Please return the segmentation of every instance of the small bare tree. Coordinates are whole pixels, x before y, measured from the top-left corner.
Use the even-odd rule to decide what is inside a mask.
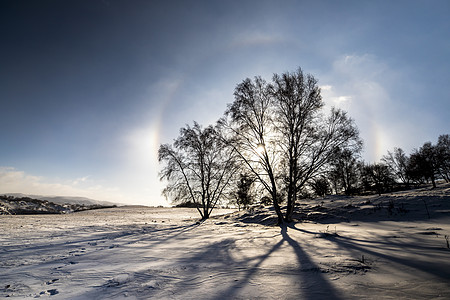
[[[244,209],[248,209],[251,204],[252,206],[254,199],[254,194],[252,191],[252,187],[254,183],[254,178],[253,178],[247,174],[243,173],[241,173],[237,182],[236,187],[236,191],[233,192],[234,197],[239,210]]]
[[[436,178],[438,174],[438,162],[436,152],[436,147],[430,142],[425,142],[422,147],[414,151],[410,156],[408,167],[408,174],[417,182],[426,181],[431,180],[433,187],[436,187]]]
[[[401,148],[394,148],[393,152],[388,151],[388,154],[382,157],[382,162],[387,165],[390,170],[393,175],[394,173],[395,179],[400,181],[407,186],[409,186],[411,180],[409,176],[407,171],[409,162],[409,158]]]
[[[450,138],[449,134],[439,135],[438,141],[435,147],[437,162],[438,171],[440,175],[447,183],[450,182]]]
[[[161,145],[159,149],[159,161],[165,164],[160,174],[161,180],[167,180],[168,184],[162,193],[167,197],[176,203],[191,201],[195,205],[203,220],[208,219],[212,211],[220,200],[224,198],[225,192],[236,171],[235,156],[234,150],[225,146],[222,140],[213,126],[209,126],[204,129],[195,121],[193,127],[188,126],[181,128],[179,137],[174,141],[173,145],[165,144]]]
[[[344,149],[338,148],[333,155],[331,159],[330,165],[330,169],[328,175],[333,183],[335,190],[336,194],[343,190],[346,195],[350,195],[356,192],[359,176],[358,171],[358,167],[357,156],[360,149]]]
[[[380,195],[385,192],[389,190],[392,186],[394,181],[391,173],[389,169],[385,164],[379,163],[373,164],[362,165],[362,177],[363,185],[366,191],[374,190]]]

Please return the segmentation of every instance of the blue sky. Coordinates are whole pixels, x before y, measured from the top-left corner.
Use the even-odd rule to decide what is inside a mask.
[[[234,87],[245,78],[260,75],[269,80],[273,73],[294,71],[299,67],[318,78],[326,105],[342,107],[354,118],[365,143],[363,158],[371,163],[377,161],[389,150],[399,146],[409,153],[427,141],[436,142],[439,135],[449,133],[450,125],[450,1],[145,1],[88,0],[84,1],[16,1],[0,1],[0,96],[1,106],[0,129],[0,193],[19,192],[35,194],[83,196],[132,204],[154,205],[167,204],[160,194],[162,186],[158,179],[157,149],[161,143],[171,142],[178,134],[179,128],[195,120],[204,125],[215,122],[233,99]]]

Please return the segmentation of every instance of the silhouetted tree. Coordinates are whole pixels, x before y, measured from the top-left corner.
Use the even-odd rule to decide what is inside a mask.
[[[407,171],[409,162],[409,158],[401,148],[394,148],[393,152],[388,151],[387,155],[383,156],[382,161],[389,168],[391,173],[395,176],[395,178],[404,184],[409,185],[411,179],[409,176]]]
[[[406,171],[407,176],[416,184],[418,184],[425,183],[426,179],[424,174],[428,172],[424,169],[426,169],[426,165],[424,157],[419,153],[417,149],[410,155]]]
[[[273,124],[273,108],[270,87],[261,77],[255,77],[255,80],[246,79],[236,87],[234,94],[235,99],[233,103],[229,105],[224,117],[219,121],[221,125],[224,139],[231,148],[236,151],[242,163],[252,174],[270,195],[278,218],[278,223],[283,223],[283,218],[277,197],[278,193],[276,169],[278,156],[278,150],[275,127]]]
[[[281,168],[286,171],[285,182],[287,189],[287,206],[285,221],[291,221],[298,194],[310,180],[316,178],[323,170],[337,148],[358,145],[362,142],[358,138],[359,133],[353,122],[344,111],[332,108],[331,114],[327,117],[322,114],[323,103],[318,82],[311,74],[305,75],[300,68],[294,73],[284,73],[280,76],[276,74],[273,77],[273,90],[276,118],[276,127],[279,134],[279,139],[282,152],[281,154],[282,162]]]
[[[433,143],[430,142],[426,142],[419,150],[419,151],[423,157],[425,162],[425,170],[424,168],[425,173],[425,177],[430,179],[432,182],[433,187],[436,187],[436,177],[438,173],[438,162],[436,152],[436,147],[431,144]]]
[[[408,175],[414,180],[419,183],[425,181],[429,182],[430,179],[434,188],[436,186],[436,176],[438,173],[436,150],[434,146],[430,142],[426,142],[422,147],[415,151],[410,155],[410,159],[408,167]]]
[[[345,194],[349,195],[355,192],[357,187],[359,174],[358,173],[357,155],[360,149],[353,150],[349,149],[344,149],[338,148],[333,155],[330,164],[330,168],[329,175],[330,179],[333,183],[336,193],[344,189]]]
[[[330,192],[330,185],[328,180],[324,177],[320,177],[313,180],[311,186],[317,196],[323,197]]]
[[[352,120],[342,110],[333,109],[328,117],[321,113],[323,103],[317,81],[312,75],[304,75],[300,68],[297,72],[273,76],[273,81],[270,85],[258,76],[253,80],[247,79],[237,86],[234,94],[236,99],[229,107],[221,123],[227,133],[225,138],[230,146],[237,151],[243,162],[270,194],[278,219],[279,223],[292,221],[292,216],[297,196],[309,181],[315,178],[323,172],[336,148],[357,144],[361,143],[358,137],[358,131]],[[281,190],[287,190],[287,207],[284,219],[277,198]]]
[[[276,74],[273,77],[274,86],[273,93],[277,119],[277,127],[280,133],[280,145],[282,149],[282,168],[286,171],[284,175],[287,194],[287,205],[286,220],[290,221],[298,193],[311,176],[307,176],[307,164],[300,165],[300,161],[308,149],[312,150],[317,134],[314,121],[317,117],[324,104],[321,97],[317,81],[312,75],[305,75],[300,68],[295,74],[285,73],[280,76]],[[305,176],[309,178],[301,178]]]
[[[246,209],[252,204],[253,204],[254,199],[254,195],[252,193],[252,188],[254,181],[254,179],[250,176],[246,174],[240,174],[240,178],[237,182],[237,189],[235,193],[234,191],[234,194],[239,210],[242,208]]]
[[[175,203],[191,201],[199,212],[203,220],[208,218],[218,202],[224,196],[225,190],[232,179],[237,169],[236,167],[234,151],[224,145],[216,130],[213,126],[209,126],[204,129],[195,121],[193,127],[188,126],[180,129],[180,136],[174,141],[173,145],[165,144],[161,145],[159,149],[159,161],[165,164],[160,174],[161,180],[167,180],[168,184],[163,193]]]
[[[363,165],[362,170],[362,179],[365,190],[375,190],[379,195],[387,191],[391,188],[394,181],[388,167],[386,165],[379,163]]]
[[[438,141],[435,147],[437,164],[438,171],[440,175],[446,182],[450,182],[450,138],[448,134],[444,134],[446,135],[440,135],[438,139]]]

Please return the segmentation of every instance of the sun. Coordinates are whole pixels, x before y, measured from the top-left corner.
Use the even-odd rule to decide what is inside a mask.
[[[263,155],[265,151],[265,145],[261,143],[259,144],[258,144],[256,148],[256,152],[260,155]]]

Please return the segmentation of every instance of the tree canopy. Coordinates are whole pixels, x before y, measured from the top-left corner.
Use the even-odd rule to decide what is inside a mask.
[[[225,146],[222,140],[213,126],[209,126],[203,129],[198,123],[194,122],[193,128],[188,125],[180,130],[180,136],[174,141],[173,145],[167,144],[161,145],[159,149],[159,161],[165,164],[160,174],[161,180],[168,180],[167,185],[163,192],[167,197],[171,198],[173,202],[178,203],[191,201],[196,207],[203,219],[207,219],[218,202],[225,197],[226,190],[237,169],[234,157],[234,151],[230,148]]]

